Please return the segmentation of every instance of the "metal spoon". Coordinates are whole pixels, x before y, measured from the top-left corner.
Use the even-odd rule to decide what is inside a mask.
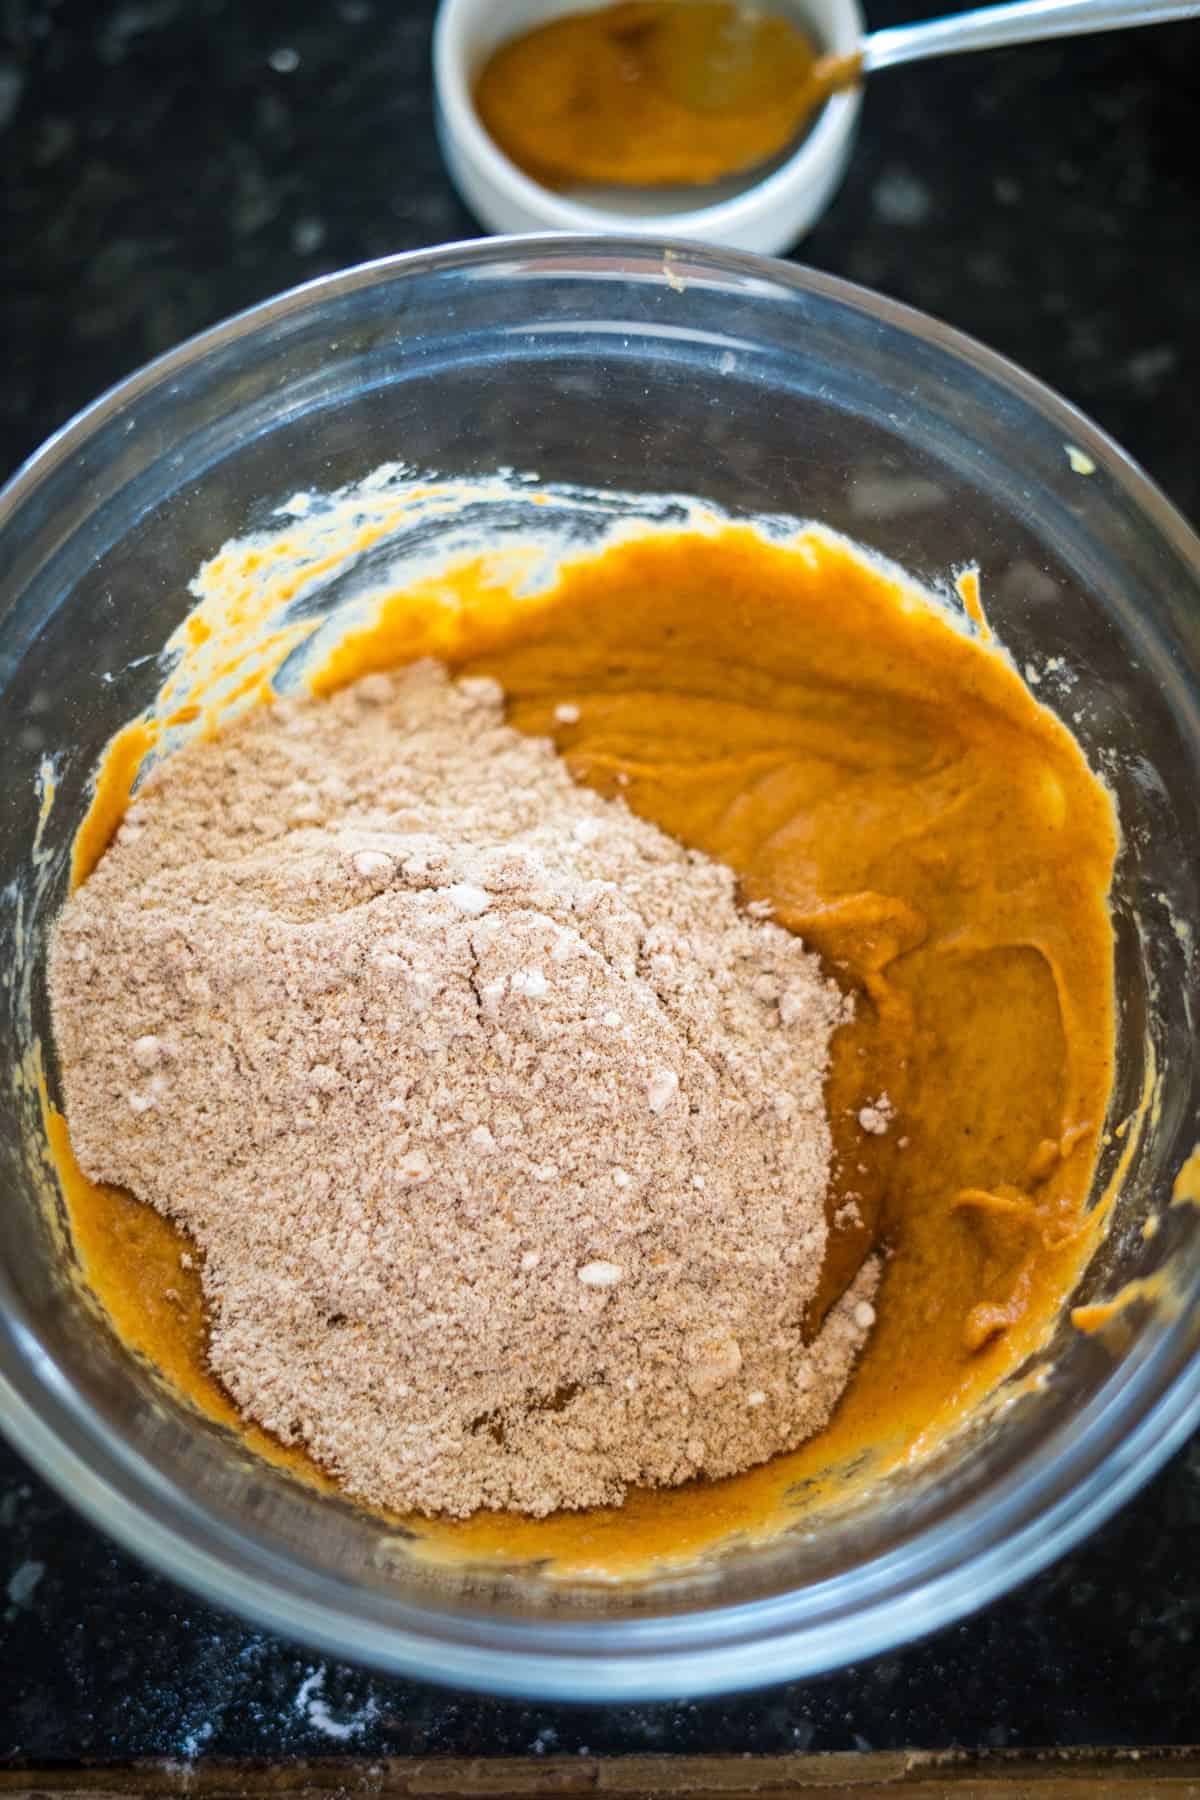
[[[796,90],[789,120],[767,156],[783,151],[803,127],[812,113],[835,93],[858,84],[866,76],[894,66],[949,55],[1200,16],[1200,0],[1013,0],[945,17],[876,31],[865,35],[857,52],[819,55]],[[690,68],[679,67],[672,83],[677,98],[685,99],[710,118],[721,108],[725,69],[736,70],[741,85],[750,91],[754,65],[779,52],[776,45],[769,49],[761,33],[765,14],[756,6],[732,9],[708,45],[698,32],[691,47]]]
[[[1200,15],[1200,0],[1017,0],[922,23],[872,32],[850,53],[819,54],[794,16],[738,0],[621,0],[616,4],[560,15],[500,46],[484,68],[475,92],[476,105],[489,132],[513,160],[549,187],[584,183],[636,187],[702,185],[754,169],[789,148],[811,115],[833,94],[886,67],[949,54]]]
[[[864,75],[897,65],[940,56],[1082,34],[1153,24],[1200,15],[1200,0],[1013,0],[1006,4],[994,5],[921,23],[875,31],[864,37],[858,56],[859,72]],[[841,60],[827,56],[822,62]]]

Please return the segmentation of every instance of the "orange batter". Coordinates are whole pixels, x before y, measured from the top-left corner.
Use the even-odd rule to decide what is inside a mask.
[[[501,45],[482,69],[473,97],[483,125],[508,157],[546,187],[599,183],[638,187],[706,184],[760,164],[785,148],[812,112],[838,89],[854,84],[861,70],[859,56],[818,56],[805,35],[787,18],[727,0],[622,0],[617,4],[575,11],[537,26]]]
[[[1106,900],[1117,842],[1113,808],[1074,740],[996,651],[836,541],[814,533],[781,547],[743,526],[712,533],[656,532],[565,564],[552,592],[518,601],[468,561],[437,580],[437,602],[411,588],[385,602],[370,625],[343,639],[312,680],[318,693],[423,652],[502,682],[516,727],[555,736],[575,775],[738,870],[746,899],[767,899],[857,998],[856,1019],[837,1036],[828,1099],[838,1157],[822,1306],[840,1292],[873,1242],[890,1251],[869,1348],[829,1430],[797,1452],[727,1482],[633,1495],[620,1510],[535,1521],[492,1515],[459,1524],[414,1525],[432,1553],[553,1557],[564,1570],[611,1574],[694,1553],[733,1530],[761,1530],[794,1515],[797,1480],[834,1471],[868,1448],[875,1473],[936,1441],[1044,1340],[1102,1226],[1086,1207],[1111,1085],[1114,1044],[1112,934]],[[180,1235],[131,1198],[91,1186],[77,1173],[59,1121],[54,1138],[84,1272],[128,1343],[145,1352],[207,1411],[229,1421],[231,1406],[205,1369],[199,1277],[179,1267]],[[81,876],[101,851],[129,792],[129,735],[116,742],[78,845]],[[858,1113],[886,1093],[898,1116],[885,1135],[865,1130]],[[556,723],[556,704],[578,705],[578,722]]]

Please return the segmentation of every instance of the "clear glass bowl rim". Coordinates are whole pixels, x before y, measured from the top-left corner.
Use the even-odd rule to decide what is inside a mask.
[[[146,1562],[219,1607],[348,1661],[503,1695],[608,1702],[696,1696],[814,1675],[880,1653],[948,1624],[1025,1580],[1095,1529],[1142,1486],[1200,1423],[1200,1357],[1192,1356],[1182,1315],[1146,1335],[1101,1393],[981,1497],[848,1577],[745,1604],[704,1608],[674,1617],[564,1622],[467,1616],[429,1603],[349,1608],[337,1598],[348,1590],[220,1524],[162,1478],[131,1446],[109,1432],[10,1320],[0,1320],[0,1362],[22,1373],[15,1382],[0,1369],[0,1429],[37,1471],[98,1527]],[[123,408],[217,350],[352,291],[424,272],[468,270],[532,255],[564,272],[598,255],[626,262],[630,275],[661,268],[664,248],[714,281],[769,281],[775,292],[814,296],[881,322],[965,364],[1054,423],[1065,441],[1098,458],[1135,508],[1200,581],[1200,538],[1134,461],[1084,414],[1021,368],[938,320],[841,279],[794,264],[687,241],[556,233],[469,241],[385,257],[296,286],[185,341],[113,386],[46,440],[0,491],[0,531],[32,499],[42,482]]]

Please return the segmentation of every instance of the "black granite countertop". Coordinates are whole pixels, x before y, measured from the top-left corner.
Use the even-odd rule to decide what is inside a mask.
[[[1088,1543],[1013,1596],[923,1643],[818,1681],[733,1699],[591,1712],[489,1701],[373,1676],[311,1656],[203,1606],[110,1547],[3,1447],[0,1457],[0,1759],[346,1752],[540,1753],[1156,1744],[1200,1740],[1200,1443],[1194,1443]],[[0,301],[6,367],[0,390],[0,469],[10,468],[95,393],[182,337],[303,278],[384,253],[478,233],[442,169],[431,126],[428,0],[299,0],[272,5],[222,0],[7,0],[0,7],[0,132],[6,273]],[[803,259],[937,314],[1018,360],[1095,416],[1193,518],[1200,514],[1196,405],[1200,371],[1200,23],[993,55],[880,76],[871,84],[854,165],[829,214],[802,247]],[[872,0],[875,25],[946,9],[927,0]]]

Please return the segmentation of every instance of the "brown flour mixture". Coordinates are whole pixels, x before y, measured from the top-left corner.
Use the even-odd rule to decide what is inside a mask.
[[[72,1145],[91,1178],[125,1186],[188,1229],[203,1249],[213,1367],[246,1415],[312,1453],[354,1493],[376,1504],[464,1515],[482,1506],[544,1511],[618,1501],[627,1487],[737,1472],[797,1443],[825,1424],[871,1322],[875,1269],[868,1264],[807,1346],[800,1325],[822,1269],[831,1144],[823,1097],[829,1040],[847,1005],[794,935],[736,908],[732,873],[573,781],[551,745],[505,726],[500,688],[423,663],[310,704],[280,703],[170,757],[148,781],[93,876],[67,902],[51,948],[51,994]]]

